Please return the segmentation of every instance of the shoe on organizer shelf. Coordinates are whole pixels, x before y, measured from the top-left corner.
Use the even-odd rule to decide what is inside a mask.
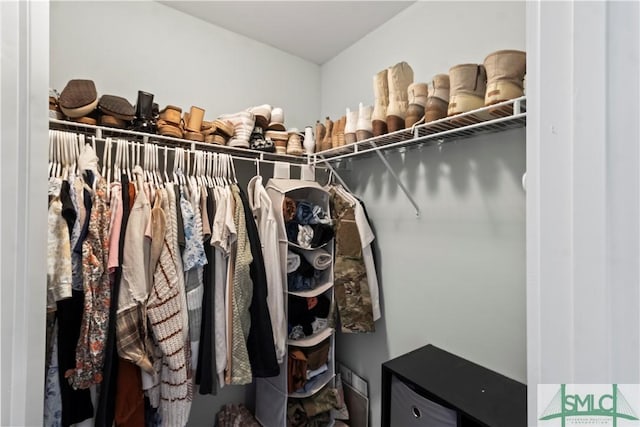
[[[384,69],[373,76],[373,85],[375,101],[374,102],[374,107],[372,115],[372,120],[373,136],[378,136],[388,133],[387,129],[386,118],[389,101],[388,76],[388,70]]]
[[[249,139],[255,124],[255,116],[250,111],[241,111],[234,114],[226,114],[219,117],[218,120],[227,120],[233,124],[234,128],[234,134],[228,141],[227,145],[231,147],[242,148],[250,148]]]
[[[293,128],[288,131],[288,140],[286,150],[286,154],[292,155],[301,156],[304,152],[302,145],[302,139],[304,136],[297,128]]]
[[[198,107],[192,106],[189,113],[184,113],[183,121],[184,125],[184,138],[190,140],[200,142],[204,142],[205,140],[204,135],[201,131],[204,114],[204,110]]]
[[[65,116],[60,108],[59,101],[59,96],[58,92],[54,89],[49,88],[49,117],[54,119],[63,120]]]
[[[99,114],[97,110],[93,110],[93,111],[86,115],[81,117],[70,118],[71,121],[75,122],[94,126],[98,124],[99,120]]]
[[[133,123],[133,129],[140,132],[153,133],[157,133],[157,124],[154,119],[153,112],[153,102],[154,94],[139,90],[136,106],[135,117]]]
[[[266,139],[264,133],[263,128],[259,126],[255,126],[251,134],[250,139],[250,149],[255,150],[272,153],[275,152],[275,145],[271,139]]]
[[[227,120],[223,120],[217,119],[212,122],[212,124],[216,129],[215,133],[222,136],[226,137],[227,139],[234,135],[234,124]]]
[[[344,139],[346,144],[350,144],[356,142],[356,129],[358,118],[358,111],[356,110],[352,111],[348,108],[346,108],[346,120],[344,130]]]
[[[485,99],[486,106],[511,99],[517,98],[524,95],[524,79],[526,71],[526,52],[517,50],[501,50],[492,53],[487,56],[484,61],[484,65],[487,75],[487,81]]]
[[[265,133],[265,139],[273,141],[275,146],[275,150],[277,154],[287,154],[287,143],[289,137],[287,131],[283,131],[267,130]]]
[[[425,109],[425,122],[430,122],[447,117],[448,104],[450,95],[450,82],[448,74],[436,74],[433,78],[429,88],[429,92]]]
[[[374,106],[364,106],[363,103],[359,103],[359,109],[358,118],[356,126],[356,137],[357,141],[361,141],[373,137],[372,115]]]
[[[337,123],[338,123],[337,129],[336,132],[338,144],[338,146],[344,146],[345,144],[345,139],[344,130],[346,122],[346,116],[341,116],[341,117]]]
[[[326,131],[325,126],[318,120],[316,121],[315,130],[315,140],[316,142],[315,151],[318,152],[323,150],[322,146],[322,142],[325,137]]]
[[[321,151],[329,150],[329,149],[333,148],[333,142],[332,142],[334,131],[334,123],[328,115],[325,120],[325,136],[322,142],[321,147],[322,147]]]
[[[388,132],[394,132],[405,128],[405,119],[408,107],[408,88],[413,82],[413,71],[410,65],[405,62],[400,62],[389,68],[387,75],[389,95],[389,103],[386,114],[386,121]]]
[[[167,136],[177,138],[183,138],[182,115],[182,109],[179,107],[171,105],[167,105],[159,114],[159,118],[157,120],[157,133],[163,136]]]
[[[74,79],[69,81],[62,91],[58,100],[61,110],[68,118],[78,118],[87,116],[96,109],[98,102],[97,91],[93,80]]]
[[[122,129],[126,129],[128,126],[128,122],[111,115],[101,114],[99,119],[99,123],[101,126],[117,128]]]
[[[284,124],[285,119],[284,116],[284,112],[282,108],[278,107],[274,107],[271,112],[270,122],[268,125],[267,130],[286,131],[286,128]]]
[[[460,64],[453,67],[449,70],[450,90],[450,95],[448,109],[448,116],[456,115],[484,107],[484,100],[486,88],[486,72],[483,64]]]
[[[271,105],[267,104],[263,104],[263,105],[251,107],[247,110],[254,114],[255,120],[255,125],[265,130],[269,126],[270,120],[271,122],[272,109]]]
[[[424,118],[426,104],[428,97],[428,87],[427,83],[413,83],[408,88],[408,103],[409,101],[407,112],[405,119],[405,128],[411,128],[416,123],[420,121]]]

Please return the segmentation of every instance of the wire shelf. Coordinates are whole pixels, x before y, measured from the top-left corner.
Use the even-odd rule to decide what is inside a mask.
[[[51,118],[49,120],[49,128],[52,129],[84,134],[98,138],[117,138],[144,143],[149,142],[164,146],[181,147],[187,149],[218,152],[228,154],[236,158],[253,159],[271,161],[280,161],[295,164],[307,164],[309,160],[307,156],[296,156],[271,153],[255,150],[227,146],[193,141],[185,139],[134,131],[87,124]]]
[[[526,98],[522,97],[513,99],[458,115],[419,125],[387,134],[360,141],[355,143],[318,152],[311,156],[310,163],[315,165],[327,161],[333,162],[345,158],[368,155],[376,151],[395,149],[419,144],[434,145],[471,137],[485,133],[497,132],[526,126]]]

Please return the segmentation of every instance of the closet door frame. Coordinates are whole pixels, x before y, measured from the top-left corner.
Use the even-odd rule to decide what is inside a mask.
[[[42,423],[44,386],[44,362],[46,299],[48,119],[49,45],[49,2],[1,1],[0,7],[0,231],[0,322],[2,333],[0,347],[0,425],[38,425]]]
[[[527,3],[527,169],[526,190],[528,410],[530,426],[542,425],[538,420],[538,405],[543,409],[548,402],[537,402],[537,384],[640,384],[640,212],[640,125],[637,119],[640,115],[640,31],[640,5],[636,2],[557,2],[537,1]]]

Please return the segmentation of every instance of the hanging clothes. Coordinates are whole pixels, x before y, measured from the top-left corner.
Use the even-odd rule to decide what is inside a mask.
[[[373,253],[373,247],[375,236],[366,213],[363,203],[352,194],[347,191],[341,186],[335,186],[334,189],[338,192],[353,205],[356,225],[358,230],[362,246],[362,255],[364,260],[372,305],[372,312],[374,321],[378,320],[381,316],[379,293],[379,287],[376,268]]]
[[[247,236],[250,246],[251,257],[250,270],[250,278],[252,286],[252,296],[249,308],[250,318],[250,328],[247,340],[247,349],[251,365],[253,377],[271,377],[278,376],[280,371],[273,336],[272,324],[268,304],[268,287],[264,261],[262,253],[262,247],[256,223],[247,197],[237,185],[238,195],[242,204]]]
[[[144,190],[143,177],[143,171],[140,166],[136,166],[133,173],[136,178],[136,188],[134,204],[130,214],[125,235],[124,252],[122,267],[123,273],[118,303],[117,324],[117,341],[118,353],[121,357],[134,363],[139,366],[147,372],[154,372],[148,356],[145,343],[147,338],[146,325],[146,311],[144,306],[146,302],[149,288],[148,279],[148,243],[145,239],[145,232],[150,215],[150,205]]]
[[[336,232],[335,255],[334,284],[336,301],[340,318],[342,332],[374,332],[375,330],[372,310],[371,297],[367,280],[366,268],[362,254],[362,245],[355,218],[355,211],[350,201],[334,189],[330,187],[331,201],[331,213],[335,223]]]
[[[285,316],[284,301],[283,278],[280,264],[280,259],[276,220],[271,200],[262,183],[262,177],[258,175],[250,180],[248,186],[248,203],[254,216],[260,241],[267,283],[267,302],[270,316],[277,362],[281,364],[286,353],[286,346],[287,328]]]

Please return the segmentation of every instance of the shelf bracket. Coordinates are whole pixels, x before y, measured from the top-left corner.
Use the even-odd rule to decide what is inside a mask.
[[[373,142],[369,143],[375,148],[375,152],[378,156],[387,169],[394,178],[399,186],[402,190],[413,206],[416,212],[416,216],[419,217],[420,215],[420,211],[419,207],[409,192],[409,191],[402,182],[387,160],[377,148],[379,147]]]
[[[336,178],[344,188],[344,189],[353,194],[353,193],[349,188],[344,181],[330,163],[321,155],[317,155],[320,159],[330,170]]]

